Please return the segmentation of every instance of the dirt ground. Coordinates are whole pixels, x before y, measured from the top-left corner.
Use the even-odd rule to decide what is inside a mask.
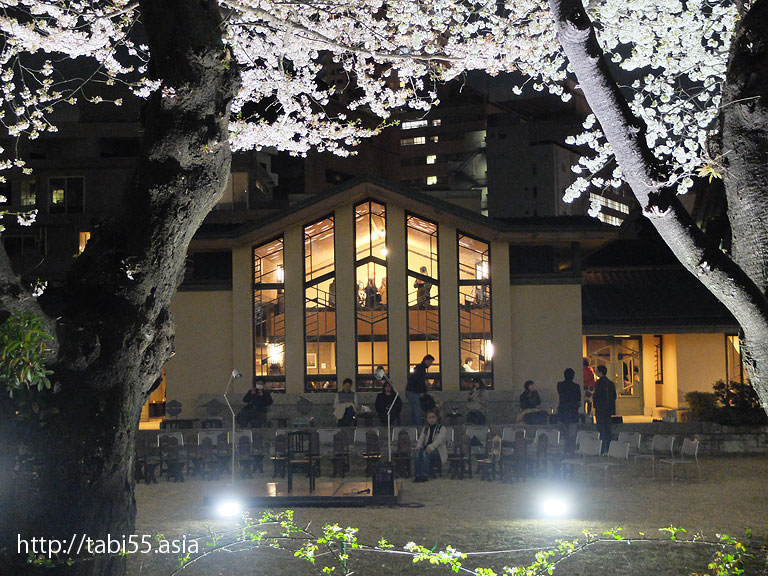
[[[670,483],[668,475],[652,478],[649,467],[616,474],[606,489],[600,474],[594,474],[590,482],[536,478],[508,484],[471,479],[455,480],[444,478],[421,484],[403,481],[403,501],[400,507],[336,508],[296,508],[296,523],[318,534],[325,523],[358,528],[360,542],[374,544],[383,536],[398,547],[413,541],[428,548],[449,546],[474,554],[462,562],[466,568],[489,567],[501,574],[503,567],[532,561],[536,547],[550,546],[558,539],[582,538],[583,529],[597,534],[619,526],[626,537],[664,537],[658,529],[674,525],[710,540],[722,532],[741,538],[750,527],[755,541],[768,542],[768,457],[711,457],[702,459],[703,482],[687,481]],[[236,530],[239,521],[217,519],[202,499],[227,489],[227,481],[204,481],[192,477],[179,484],[161,479],[159,485],[137,485],[137,533],[170,538],[201,537],[200,548],[213,538],[205,534]],[[622,543],[600,544],[568,559],[557,567],[557,573],[575,576],[597,573],[630,575],[705,573],[714,548],[666,541],[651,543]],[[293,556],[292,552],[261,547],[247,551],[216,552],[183,568],[181,575],[230,576],[318,573],[324,557],[319,559],[316,568]],[[351,551],[349,567],[358,576],[451,573],[447,568],[413,564],[407,556]],[[169,576],[179,566],[178,554],[131,554],[129,575]],[[568,500],[572,506],[567,517],[556,519],[541,516],[539,500],[553,493]],[[272,482],[270,468],[247,482]],[[748,566],[747,574],[768,574],[763,563]],[[352,470],[360,480],[363,470]],[[261,511],[251,510],[256,517]]]

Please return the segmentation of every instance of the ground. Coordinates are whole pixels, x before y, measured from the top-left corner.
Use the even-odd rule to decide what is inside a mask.
[[[578,505],[567,519],[554,520],[538,517],[536,502],[550,481],[541,477],[508,484],[471,479],[455,480],[445,478],[418,485],[406,480],[403,486],[403,502],[400,507],[295,509],[296,522],[318,533],[324,522],[359,528],[360,541],[375,544],[381,536],[400,546],[412,540],[429,548],[451,545],[466,553],[528,549],[552,544],[556,539],[580,537],[583,529],[598,533],[620,526],[626,536],[664,537],[659,528],[675,525],[713,540],[718,532],[743,537],[747,528],[752,528],[754,541],[768,542],[768,493],[764,487],[768,471],[768,457],[707,457],[702,459],[703,482],[687,481],[671,484],[668,475],[651,478],[649,466],[615,476],[606,489],[600,476],[594,473],[590,483],[571,480],[554,488]],[[236,528],[237,522],[217,520],[201,501],[226,487],[226,480],[204,481],[191,477],[183,483],[168,483],[163,477],[158,485],[137,485],[137,533],[177,538],[187,535],[202,536],[212,531],[220,533]],[[576,576],[596,573],[633,575],[705,573],[714,549],[691,544],[665,543],[602,544],[559,565],[556,573]],[[320,572],[286,551],[263,548],[238,553],[218,552],[181,570],[183,575],[232,576],[286,574],[311,574]],[[352,551],[349,565],[357,576],[452,573],[447,569],[412,564],[407,557]],[[170,575],[179,565],[176,554],[133,554],[129,559],[129,575]],[[533,551],[472,556],[463,563],[468,567],[492,567],[499,572],[505,566],[532,560]],[[257,474],[253,483],[272,481],[270,468],[265,475]],[[768,574],[759,562],[746,573]]]

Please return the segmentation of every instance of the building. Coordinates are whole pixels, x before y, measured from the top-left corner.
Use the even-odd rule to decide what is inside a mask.
[[[565,367],[579,368],[585,355],[597,363],[608,363],[620,386],[619,414],[647,420],[680,406],[682,393],[690,389],[708,390],[715,378],[726,375],[725,344],[733,333],[733,320],[705,318],[694,327],[686,315],[677,320],[681,327],[650,320],[633,325],[623,318],[608,316],[600,291],[598,264],[583,272],[581,262],[608,249],[617,229],[589,219],[568,218],[502,222],[418,192],[405,193],[386,183],[357,180],[255,223],[247,223],[224,234],[198,234],[191,248],[196,252],[231,252],[232,282],[218,289],[187,283],[174,299],[172,310],[177,323],[176,355],[167,366],[167,395],[197,415],[211,398],[221,394],[233,367],[245,375],[235,392],[241,396],[253,380],[285,394],[278,403],[293,405],[300,394],[325,407],[319,423],[330,424],[328,406],[342,378],[351,377],[361,393],[371,391],[375,369],[382,365],[402,394],[410,369],[428,352],[437,359],[429,374],[431,386],[444,401],[460,403],[471,380],[479,377],[494,393],[491,421],[513,420],[524,380],[536,380],[547,408],[557,406],[555,387]],[[639,283],[629,294],[608,283],[625,305],[649,292]],[[476,373],[461,368],[469,357]],[[659,382],[659,358],[663,358],[663,380]]]

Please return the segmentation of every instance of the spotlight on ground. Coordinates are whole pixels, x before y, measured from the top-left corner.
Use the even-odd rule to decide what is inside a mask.
[[[568,507],[564,499],[554,496],[542,498],[540,507],[543,514],[549,517],[561,517],[566,515],[568,511]]]
[[[239,499],[230,497],[219,500],[215,505],[215,510],[217,515],[222,518],[230,518],[235,517],[241,514],[243,509],[243,502]]]

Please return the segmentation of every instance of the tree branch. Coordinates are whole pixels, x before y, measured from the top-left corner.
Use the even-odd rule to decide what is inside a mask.
[[[628,183],[646,215],[686,269],[696,276],[731,312],[745,331],[750,333],[752,339],[768,342],[768,301],[758,286],[731,258],[715,247],[710,246],[700,230],[677,198],[675,189],[665,178],[668,168],[656,159],[646,142],[644,122],[633,115],[610,72],[591,22],[580,0],[549,0],[561,43],[575,72],[589,105],[600,123]],[[768,407],[768,397],[763,402]]]

